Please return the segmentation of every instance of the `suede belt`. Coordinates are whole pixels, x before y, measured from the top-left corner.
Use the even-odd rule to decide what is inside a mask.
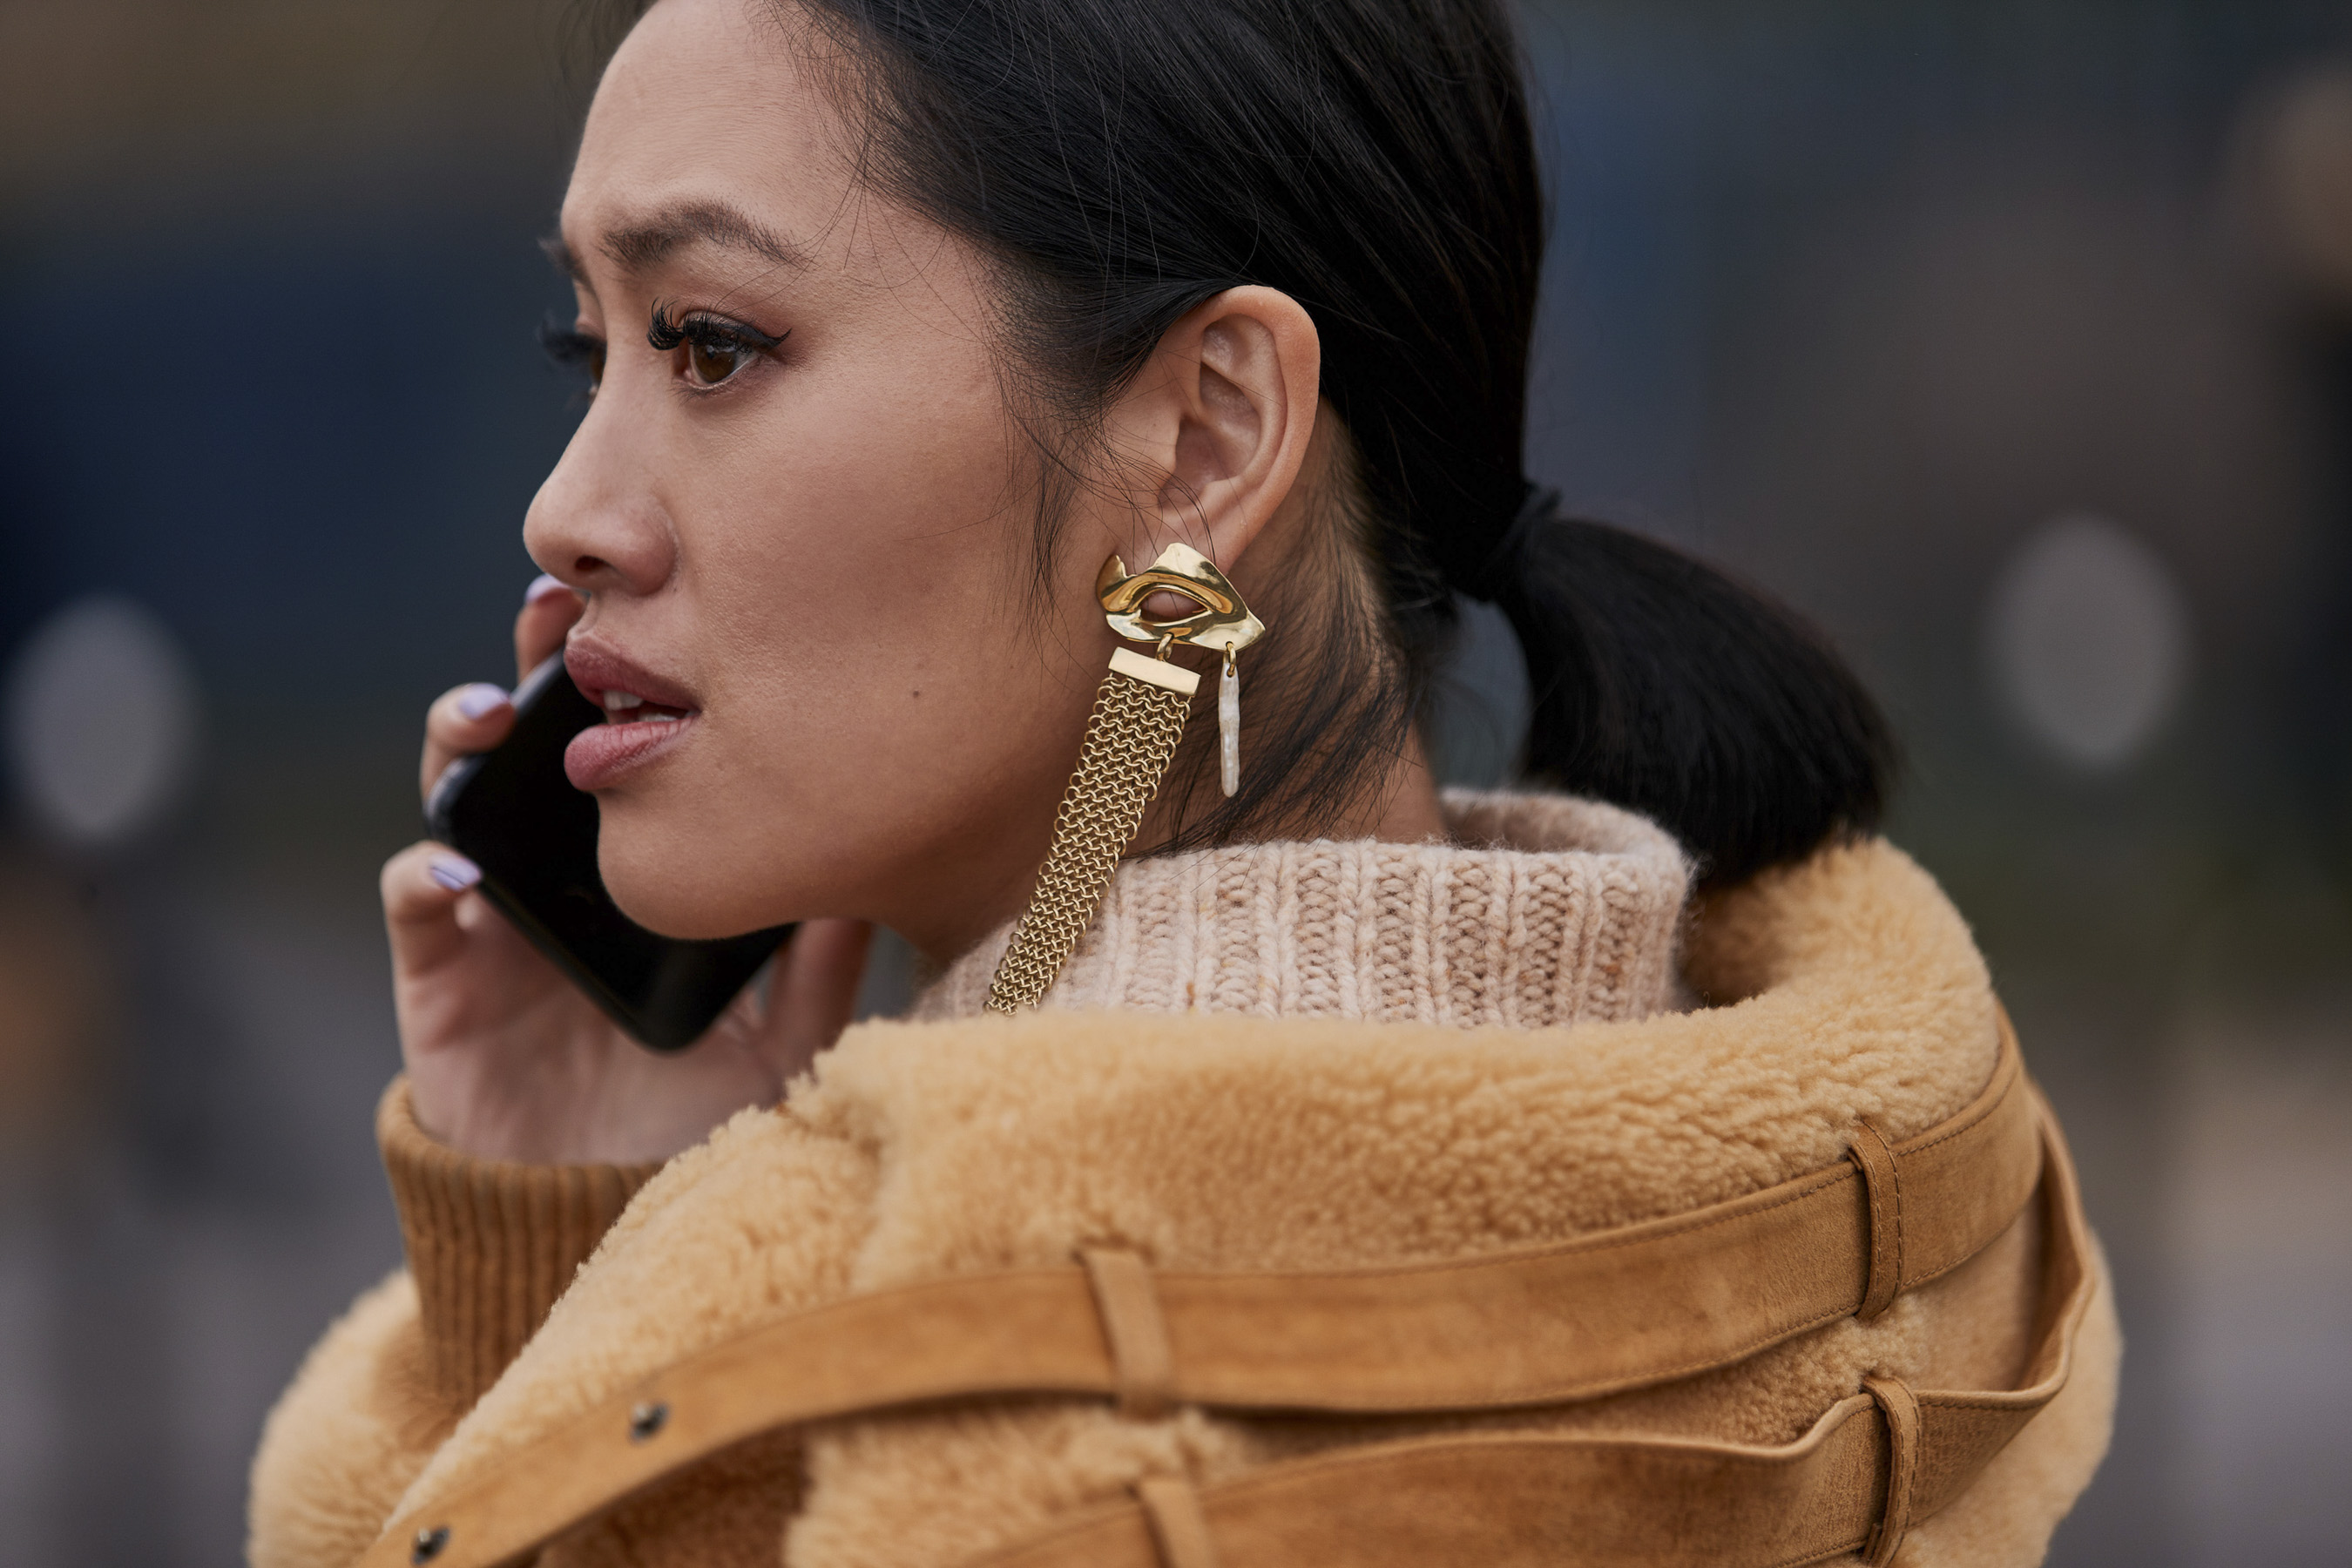
[[[1108,1396],[1138,1418],[1187,1404],[1240,1412],[1402,1415],[1498,1411],[1570,1403],[1722,1368],[1840,1317],[1871,1315],[1976,1255],[2011,1224],[2038,1190],[2045,1211],[2043,1304],[2026,1384],[2011,1392],[1918,1392],[1877,1376],[1785,1447],[1658,1439],[1479,1434],[1355,1446],[1320,1458],[1269,1465],[1210,1486],[1155,1477],[1127,1500],[983,1560],[989,1568],[1419,1568],[1473,1551],[1482,1564],[1747,1565],[1784,1568],[1868,1546],[1873,1563],[1888,1562],[1906,1528],[1943,1506],[2063,1386],[2074,1332],[2094,1289],[2087,1236],[2063,1140],[2029,1083],[2005,1016],[1995,1074],[1960,1114],[1900,1144],[1860,1125],[1848,1161],[1728,1203],[1558,1244],[1424,1266],[1313,1273],[1160,1272],[1129,1251],[1086,1248],[1076,1266],[958,1277],[860,1296],[801,1313],[696,1354],[509,1456],[476,1479],[395,1521],[362,1559],[362,1568],[487,1568],[516,1560],[655,1482],[756,1435],[813,1421],[950,1402],[1024,1396]]]

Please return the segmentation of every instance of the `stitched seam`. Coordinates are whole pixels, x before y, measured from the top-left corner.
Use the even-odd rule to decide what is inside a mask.
[[[1274,1461],[1218,1482],[1208,1490],[1224,1497],[1242,1497],[1284,1484],[1291,1477],[1315,1475],[1384,1463],[1392,1458],[1418,1459],[1454,1447],[1537,1448],[1550,1451],[1630,1448],[1674,1458],[1696,1458],[1714,1462],[1727,1458],[1774,1465],[1788,1463],[1787,1451],[1730,1444],[1727,1455],[1719,1445],[1680,1438],[1634,1436],[1573,1435],[1561,1437],[1516,1431],[1487,1436],[1426,1437],[1353,1446],[1302,1458]],[[1874,1404],[1853,1410],[1832,1432],[1874,1408]],[[1802,1463],[1820,1451],[1816,1447],[1792,1462]],[[1822,1417],[1839,1407],[1833,1404]]]
[[[1888,1162],[1893,1170],[1891,1182],[1895,1238],[1894,1296],[1897,1300],[1912,1287],[1906,1278],[1905,1265],[1906,1247],[1904,1207],[1904,1187],[1900,1163],[1894,1158],[1890,1150]]]
[[[2042,1184],[2042,1178],[2037,1177],[2035,1183],[2027,1188],[2001,1227],[1995,1230],[1975,1249],[1947,1263],[1937,1269],[1904,1282],[1903,1289],[1906,1292],[1916,1289],[1940,1279],[1978,1256],[2001,1234],[2033,1200]],[[2037,1155],[2041,1150],[2037,1141]]]
[[[1904,1281],[1903,1291],[1906,1293],[1919,1289],[1942,1278],[1981,1254],[2008,1226],[2005,1223],[1974,1250],[1916,1279]],[[2011,1225],[2032,1202],[2038,1188],[2038,1183],[2036,1188],[2029,1189],[2010,1215],[2008,1223]]]
[[[1990,1414],[2013,1414],[2026,1408],[2023,1405],[1991,1404],[1986,1401],[2017,1399],[2029,1393],[2030,1389],[1990,1391],[1955,1396],[1948,1393],[1937,1396],[1914,1395],[1923,1406],[1932,1405],[1939,1408]]]
[[[1849,1149],[1849,1160],[1863,1174],[1865,1189],[1867,1229],[1865,1237],[1866,1266],[1862,1297],[1853,1312],[1858,1319],[1879,1297],[1882,1287],[1886,1294],[1870,1318],[1881,1316],[1903,1292],[1899,1221],[1895,1194],[1899,1193],[1900,1167],[1884,1136],[1869,1118],[1862,1118]],[[1894,1255],[1882,1272],[1881,1253],[1891,1236]],[[1884,1157],[1885,1170],[1882,1175],[1873,1156],[1874,1147],[1875,1154]]]
[[[1043,1534],[1004,1546],[977,1561],[981,1566],[1030,1551],[1061,1537],[1083,1534],[1100,1526],[1103,1517],[1074,1520]],[[1805,1568],[1845,1553],[1859,1552],[1871,1540],[1869,1531],[1818,1552],[1783,1559],[1763,1568]],[[1288,1476],[1269,1477],[1246,1473],[1204,1493],[1204,1510],[1209,1497],[1219,1494],[1236,1497],[1262,1491],[1269,1479],[1279,1486]],[[1148,1533],[1151,1531],[1149,1510],[1136,1498],[1119,1506],[1132,1517],[1139,1516]],[[1294,1461],[1267,1467],[1296,1474],[1327,1467]],[[1301,1465],[1297,1471],[1291,1468],[1292,1463]]]
[[[1796,1178],[1795,1183],[1815,1183],[1790,1195],[1743,1212],[1670,1226],[1638,1236],[1613,1240],[1575,1239],[1533,1252],[1492,1255],[1468,1261],[1426,1263],[1295,1277],[1298,1279],[1380,1279],[1464,1270],[1497,1268],[1583,1254],[1597,1254],[1699,1232],[1768,1213],[1794,1203],[1804,1201],[1842,1183],[1854,1179],[1857,1173],[1849,1163],[1840,1168],[1825,1168],[1808,1176]],[[1162,1279],[1214,1280],[1231,1276],[1205,1271],[1185,1272],[1171,1271],[1161,1274]],[[1725,1200],[1728,1204],[1745,1203],[1745,1197]]]
[[[1385,1404],[1377,1410],[1420,1413],[1452,1410],[1515,1409],[1568,1401],[1601,1393],[1625,1392],[1719,1367],[1851,1315],[1849,1310],[1841,1307],[1782,1329],[1772,1331],[1748,1342],[1699,1360],[1614,1379],[1606,1378],[1578,1384],[1537,1384],[1511,1396],[1508,1404],[1464,1405],[1448,1402]]]
[[[1906,1145],[1895,1152],[1900,1155],[1917,1155],[1974,1130],[1993,1115],[2007,1100],[2023,1077],[2022,1070],[2012,1070],[2016,1058],[2004,1051],[2002,1060],[1997,1065],[1995,1078],[2008,1072],[2008,1082],[1973,1115],[1968,1115],[1961,1124],[1943,1131],[1927,1142],[1915,1146]]]

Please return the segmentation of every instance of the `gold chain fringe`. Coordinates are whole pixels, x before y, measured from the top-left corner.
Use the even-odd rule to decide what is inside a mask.
[[[987,1007],[1006,1015],[1035,1003],[1048,988],[1087,930],[1182,736],[1192,697],[1113,671],[1106,676],[1089,719],[1078,763],[1057,813],[1051,847],[1033,897],[992,980]]]

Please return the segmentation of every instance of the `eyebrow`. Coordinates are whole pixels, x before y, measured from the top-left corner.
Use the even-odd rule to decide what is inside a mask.
[[[598,245],[599,251],[625,271],[641,272],[690,245],[700,243],[747,252],[780,267],[801,268],[809,263],[805,253],[740,209],[719,201],[692,201],[661,208],[646,219],[607,231]],[[586,282],[584,265],[559,231],[542,237],[540,247],[562,272],[576,281]]]

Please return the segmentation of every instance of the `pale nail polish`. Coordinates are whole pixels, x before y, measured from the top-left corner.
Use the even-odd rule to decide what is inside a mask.
[[[530,605],[536,605],[557,594],[570,594],[573,592],[568,585],[551,574],[542,574],[532,581],[526,589],[525,603]]]
[[[482,879],[479,868],[468,858],[454,853],[444,852],[434,856],[428,864],[428,873],[438,885],[451,891],[463,891],[476,885]]]
[[[491,683],[476,683],[462,689],[457,702],[457,710],[467,721],[478,721],[503,706],[510,700],[505,689]]]

